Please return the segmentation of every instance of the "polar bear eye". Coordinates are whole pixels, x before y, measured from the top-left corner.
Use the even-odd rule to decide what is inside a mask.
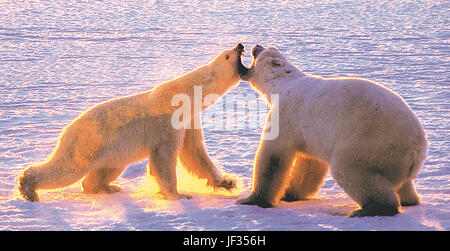
[[[229,58],[229,55],[226,55],[226,60],[230,59]]]
[[[283,65],[282,62],[278,61],[280,60],[274,59],[272,61],[272,66],[277,67],[279,67]]]

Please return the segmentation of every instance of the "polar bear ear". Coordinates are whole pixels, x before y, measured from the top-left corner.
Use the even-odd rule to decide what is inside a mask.
[[[273,67],[282,67],[284,66],[284,62],[283,62],[276,58],[273,58],[271,63]]]

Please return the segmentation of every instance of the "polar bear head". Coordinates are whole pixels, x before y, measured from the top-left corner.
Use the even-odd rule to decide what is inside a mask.
[[[300,71],[296,67],[289,63],[285,57],[274,47],[265,48],[259,45],[252,48],[252,54],[253,58],[251,66],[249,70],[245,74],[241,74],[241,79],[250,82],[253,87],[257,87],[258,90],[260,86],[265,84],[274,80],[277,81],[290,76],[295,73]]]
[[[217,56],[211,61],[206,65],[208,74],[205,74],[203,83],[214,83],[219,89],[224,88],[230,87],[238,83],[240,79],[240,74],[246,74],[248,70],[242,63],[241,56],[244,52],[244,46],[239,42],[236,46],[231,49],[225,50]],[[222,92],[218,91],[217,93],[219,94]]]

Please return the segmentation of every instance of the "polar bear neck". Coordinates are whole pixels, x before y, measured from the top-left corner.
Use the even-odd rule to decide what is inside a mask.
[[[281,70],[269,78],[261,79],[255,79],[254,81],[250,81],[251,86],[265,98],[270,105],[272,103],[271,98],[271,94],[279,94],[293,84],[292,81],[299,78],[307,76],[306,74],[296,67],[289,64]]]
[[[188,95],[193,104],[194,97],[194,87],[198,86],[202,86],[202,99],[209,94],[223,95],[234,83],[226,83],[223,81],[219,80],[213,69],[208,65],[204,65],[193,70],[177,78],[170,80],[159,85],[147,93],[145,100],[145,106],[149,108],[150,114],[155,115],[168,114],[174,112],[177,108],[176,106],[172,106],[171,102],[174,96],[181,94]],[[239,78],[237,77],[236,83]],[[205,110],[207,107],[203,107]]]
[[[194,87],[201,87],[202,95],[202,99],[209,94],[213,94],[221,96],[225,94],[228,90],[238,82],[239,78],[236,76],[236,81],[232,81],[228,82],[222,78],[217,74],[218,70],[213,68],[210,64],[199,67],[192,71],[171,81],[167,82],[167,86],[175,90],[180,91],[177,93],[173,92],[172,96],[180,93],[189,95],[192,101],[194,97]],[[205,110],[208,107],[204,107]]]

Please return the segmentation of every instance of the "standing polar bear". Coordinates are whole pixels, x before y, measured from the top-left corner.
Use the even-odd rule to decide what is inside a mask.
[[[168,199],[190,198],[177,192],[176,172],[177,158],[191,172],[201,178],[206,178],[209,185],[229,189],[236,185],[233,181],[223,176],[210,159],[205,149],[201,127],[191,129],[187,127],[175,128],[172,124],[172,113],[177,109],[172,100],[175,95],[182,94],[192,99],[195,87],[201,87],[201,98],[209,94],[222,95],[229,89],[240,82],[239,73],[244,69],[240,58],[244,48],[242,44],[237,44],[234,48],[224,51],[206,65],[200,67],[180,77],[162,84],[149,91],[130,96],[110,100],[90,108],[73,121],[62,131],[56,147],[46,161],[25,170],[19,181],[19,189],[24,198],[31,201],[40,201],[36,190],[65,187],[84,177],[82,184],[85,193],[112,193],[121,190],[110,183],[119,177],[128,165],[145,158],[149,158],[149,172],[156,177],[162,194]],[[199,109],[188,109],[195,114],[190,118],[198,117],[200,112],[213,102],[201,105]]]
[[[399,203],[403,206],[419,204],[419,200],[412,182],[426,158],[427,142],[425,132],[419,121],[402,98],[393,92],[369,80],[354,78],[324,78],[306,74],[288,62],[284,56],[274,47],[255,46],[252,50],[253,60],[250,70],[240,78],[248,81],[258,91],[267,95],[267,99],[271,106],[267,122],[275,115],[279,116],[279,136],[273,140],[262,140],[255,159],[252,195],[237,202],[239,203],[269,207],[281,199],[289,201],[305,199],[311,197],[319,190],[329,167],[334,178],[347,194],[360,205],[360,209],[353,212],[349,216],[393,215],[398,213]],[[278,94],[278,99],[272,99],[271,94]]]

